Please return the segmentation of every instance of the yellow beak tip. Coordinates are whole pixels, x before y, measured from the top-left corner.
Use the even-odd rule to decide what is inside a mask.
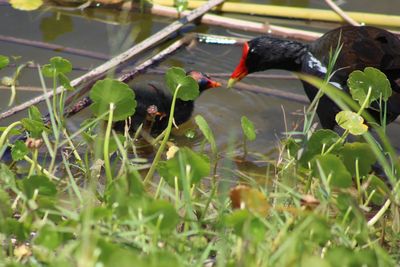
[[[227,86],[227,88],[232,88],[235,84],[237,81],[237,79],[232,78],[230,79],[229,80]]]

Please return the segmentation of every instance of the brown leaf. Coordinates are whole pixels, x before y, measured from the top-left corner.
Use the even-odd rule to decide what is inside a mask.
[[[230,193],[230,197],[232,204],[232,208],[237,209],[247,209],[258,214],[265,217],[268,213],[269,207],[268,201],[265,195],[261,192],[259,190],[242,185],[239,185],[231,189]]]

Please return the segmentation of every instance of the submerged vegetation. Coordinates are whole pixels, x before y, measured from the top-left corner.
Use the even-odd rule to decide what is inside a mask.
[[[305,132],[288,132],[280,147],[280,156],[267,173],[261,177],[243,173],[241,181],[236,181],[230,170],[235,160],[247,160],[246,143],[256,139],[255,125],[245,116],[241,121],[244,134],[244,154],[241,158],[236,151],[219,151],[215,143],[213,132],[204,118],[198,115],[195,120],[204,138],[202,149],[197,151],[171,143],[169,138],[173,125],[173,116],[176,99],[191,100],[199,95],[198,84],[180,68],[171,68],[166,72],[165,81],[174,98],[167,128],[162,135],[150,141],[157,153],[150,162],[140,156],[137,140],[127,133],[114,133],[112,126],[114,121],[124,120],[133,115],[136,104],[133,91],[124,83],[109,78],[96,82],[90,93],[94,117],[84,122],[78,131],[72,132],[67,128],[63,114],[65,94],[46,101],[49,117],[48,123],[36,107],[29,108],[29,116],[4,128],[0,140],[2,159],[12,158],[0,164],[0,240],[2,244],[0,264],[4,266],[29,265],[34,266],[187,266],[395,266],[399,258],[398,252],[399,212],[397,205],[399,196],[397,178],[399,162],[384,134],[384,126],[372,121],[365,111],[373,101],[381,102],[382,118],[385,119],[385,102],[392,92],[383,72],[370,68],[352,73],[348,82],[354,101],[325,81],[306,76],[300,77],[314,84],[331,97],[344,109],[336,118],[338,125],[344,129],[342,135],[330,130],[314,130],[309,121],[315,115],[315,108],[306,113]],[[67,60],[55,56],[38,74],[52,80],[54,91],[59,84],[73,91],[67,76],[72,66]],[[381,135],[378,143],[367,130],[371,126]],[[355,142],[346,141],[349,135],[365,137]],[[10,60],[1,56],[0,61],[4,68]],[[12,143],[12,136],[25,136]],[[368,120],[366,125],[361,114]]]

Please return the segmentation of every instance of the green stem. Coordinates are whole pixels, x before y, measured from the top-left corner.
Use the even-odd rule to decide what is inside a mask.
[[[106,184],[107,186],[111,184],[113,177],[112,178],[111,166],[109,156],[109,144],[112,126],[113,115],[114,107],[115,109],[114,103],[110,103],[109,115],[106,132],[105,135],[103,151],[105,169],[107,180],[106,179]]]
[[[164,150],[170,135],[172,127],[174,117],[174,113],[176,101],[179,90],[181,86],[179,84],[175,91],[173,97],[171,107],[169,118],[167,128],[166,128],[164,137],[156,154],[152,164],[143,182],[144,184],[148,183],[150,179],[153,175],[156,169],[158,163]]]
[[[18,122],[15,122],[11,124],[5,129],[0,138],[0,150],[4,145],[5,141],[8,135],[13,128],[19,125],[23,125],[22,124],[20,121],[16,121]],[[1,159],[1,155],[0,157]]]

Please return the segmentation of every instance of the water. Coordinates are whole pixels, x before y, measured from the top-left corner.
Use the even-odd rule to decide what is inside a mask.
[[[172,20],[165,18],[135,13],[122,16],[116,11],[100,9],[88,10],[84,13],[94,18],[86,18],[79,14],[57,13],[49,11],[22,12],[13,9],[7,5],[0,5],[0,34],[33,40],[37,40],[97,52],[111,57],[146,38],[169,24]],[[303,105],[293,102],[251,92],[217,88],[204,92],[197,101],[194,115],[200,114],[206,118],[215,134],[220,149],[227,148],[229,139],[234,138],[239,148],[241,143],[240,118],[244,115],[254,122],[257,130],[257,140],[249,143],[249,150],[256,153],[267,154],[276,148],[286,129],[291,130],[296,123],[301,124]],[[182,49],[156,67],[157,69],[175,66],[211,73],[230,73],[238,62],[242,49],[237,46],[200,44]],[[61,56],[70,60],[74,66],[83,69],[92,69],[105,61],[72,54],[9,43],[0,42],[0,54],[20,57],[16,63],[31,61],[41,65],[46,64],[52,56]],[[354,0],[345,2],[342,8],[348,10],[394,14],[400,14],[400,5],[389,0],[381,1],[358,1]],[[301,83],[297,80],[250,78],[245,79],[246,83],[304,94]],[[223,35],[239,35],[254,36],[254,34],[203,25],[199,26],[188,25],[182,31],[192,31]],[[31,68],[23,71],[20,80],[20,85],[41,87],[37,69]],[[255,2],[270,4],[283,4],[321,8],[325,7],[323,1],[304,0],[282,1],[256,1]],[[298,24],[301,28],[313,27],[324,31],[333,26],[327,23],[314,23],[271,19],[276,24]],[[146,74],[138,77],[130,85],[135,86],[146,86],[149,81],[155,84],[162,84],[163,77],[155,74]],[[88,110],[69,120],[69,126],[73,130],[78,128],[81,121],[91,115]],[[388,132],[396,146],[400,146],[399,133],[399,124],[392,124],[389,128]],[[17,103],[23,102],[43,92],[17,91]],[[196,147],[200,143],[198,138],[192,139],[182,136],[176,137],[179,143]],[[6,110],[10,93],[3,89],[0,93],[0,103],[1,111]],[[13,117],[2,121],[0,125],[5,125],[26,115],[25,111]],[[13,74],[15,68],[9,67],[0,71],[1,76]],[[69,77],[74,78],[86,73],[81,70],[74,70]],[[156,54],[160,48],[155,48],[147,54]],[[134,59],[131,64],[140,62],[140,57]],[[193,127],[193,122],[189,122],[186,127]],[[283,73],[275,71],[269,71],[265,73]],[[235,17],[247,17],[242,14]]]

